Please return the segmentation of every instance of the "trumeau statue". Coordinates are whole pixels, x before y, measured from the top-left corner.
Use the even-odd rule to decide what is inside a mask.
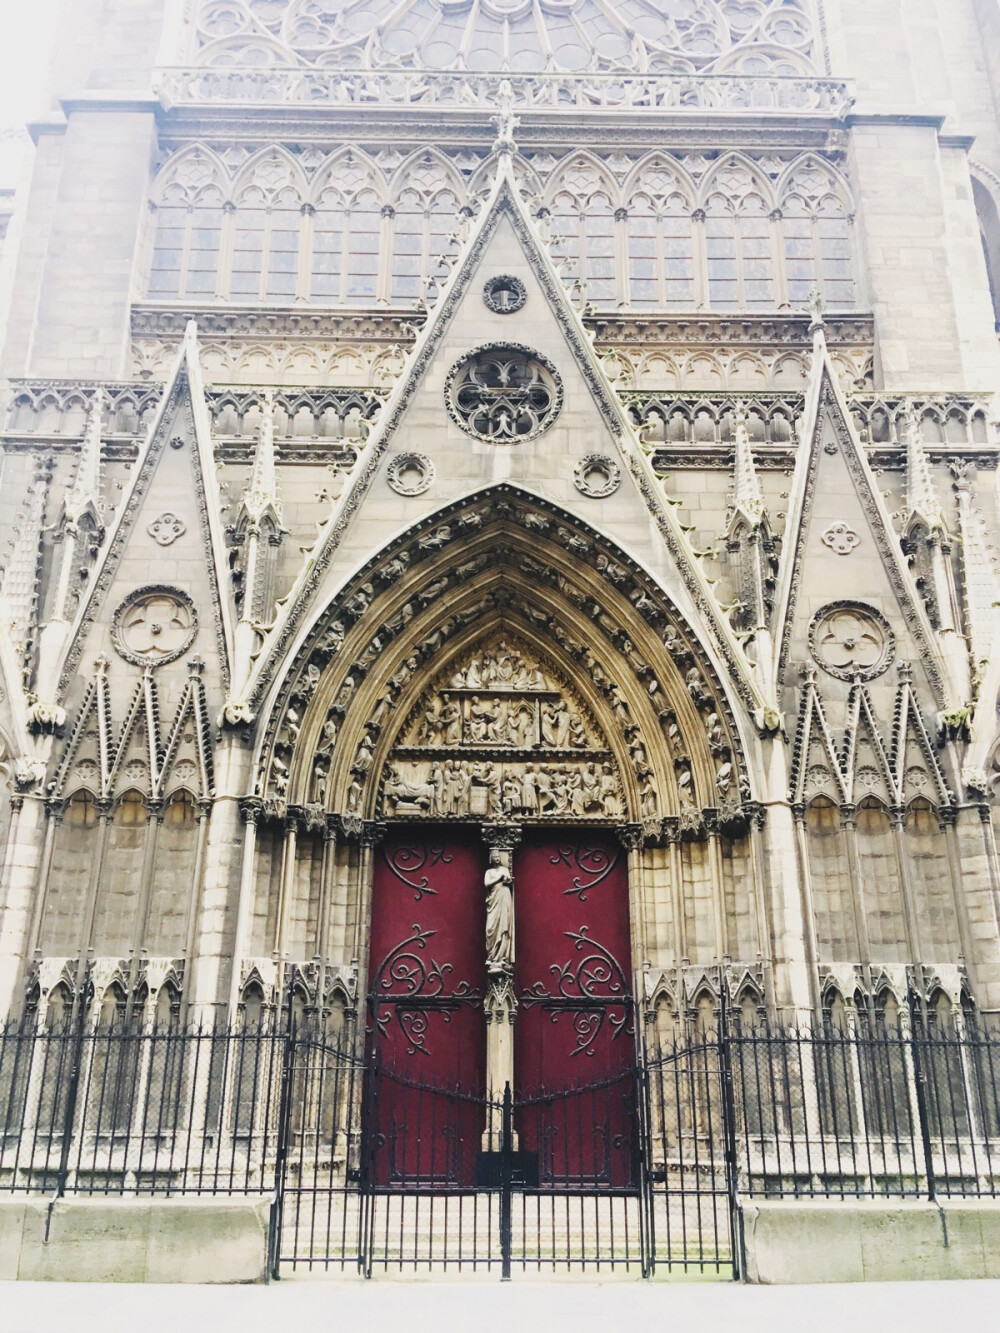
[[[487,970],[491,975],[511,973],[513,964],[513,882],[509,862],[509,853],[494,849],[490,852],[489,865],[485,873],[484,882],[486,893],[486,938]]]

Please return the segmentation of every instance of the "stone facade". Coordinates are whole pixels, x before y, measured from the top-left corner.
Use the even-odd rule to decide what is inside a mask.
[[[73,1009],[89,967],[95,1013],[164,1022],[278,1004],[291,977],[307,1007],[345,1013],[365,992],[372,861],[385,822],[614,827],[628,849],[633,971],[649,1022],[666,1030],[720,999],[787,1018],[860,1005],[895,1012],[916,997],[949,1022],[1000,1008],[1000,873],[995,838],[1000,680],[996,393],[1000,385],[1000,80],[997,0],[930,0],[919,9],[863,0],[703,0],[673,19],[647,1],[536,5],[537,22],[508,6],[321,6],[309,0],[132,0],[109,18],[79,4],[56,61],[64,100],[34,131],[34,169],[8,247],[2,483],[0,1009],[47,1018]]]

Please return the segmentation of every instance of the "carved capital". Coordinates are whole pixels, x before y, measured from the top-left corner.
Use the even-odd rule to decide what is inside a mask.
[[[385,838],[387,827],[384,823],[373,820],[363,820],[357,836],[361,847],[375,847]],[[347,834],[346,820],[343,828]]]
[[[256,825],[261,819],[263,811],[263,801],[257,796],[239,798],[238,806],[242,823]]]
[[[615,832],[617,838],[625,850],[629,852],[637,851],[643,847],[645,840],[645,834],[642,824],[630,823],[616,827]]]
[[[519,845],[522,839],[523,831],[520,825],[506,823],[490,823],[481,826],[481,835],[484,842],[490,850],[512,851]]]

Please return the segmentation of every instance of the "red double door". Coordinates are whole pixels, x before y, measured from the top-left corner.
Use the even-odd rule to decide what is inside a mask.
[[[563,1187],[620,1188],[633,1183],[634,1031],[632,1019],[627,859],[611,831],[527,831],[514,855],[516,1012],[514,1051],[515,1130],[520,1151],[536,1155],[540,1182]],[[485,847],[475,831],[396,826],[377,848],[372,907],[369,1036],[374,1073],[369,1110],[373,1183],[384,1186],[466,1188],[473,1183],[486,1125]]]

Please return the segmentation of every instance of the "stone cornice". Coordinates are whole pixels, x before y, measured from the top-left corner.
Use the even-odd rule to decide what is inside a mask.
[[[132,337],[182,337],[188,319],[196,319],[201,339],[278,337],[295,339],[321,338],[393,343],[410,342],[427,317],[420,309],[331,308],[292,306],[241,308],[230,305],[137,302],[132,305]],[[777,312],[765,315],[695,314],[600,312],[583,317],[598,346],[676,344],[685,346],[752,345],[770,344],[811,346],[810,317],[807,313]],[[874,342],[874,316],[866,311],[825,315],[828,345],[868,345]]]

